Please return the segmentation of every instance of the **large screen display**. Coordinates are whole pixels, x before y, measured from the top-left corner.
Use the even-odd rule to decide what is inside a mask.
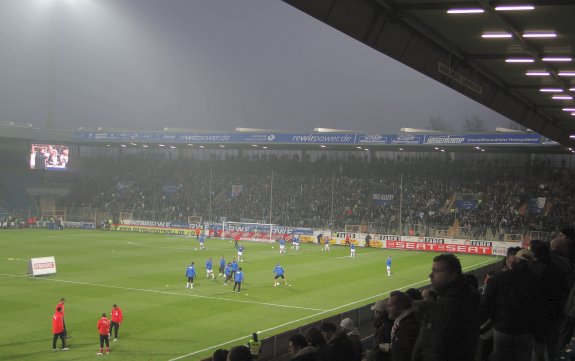
[[[63,170],[67,169],[69,158],[69,146],[58,144],[43,144],[39,143],[37,144],[31,144],[30,155],[30,169]]]

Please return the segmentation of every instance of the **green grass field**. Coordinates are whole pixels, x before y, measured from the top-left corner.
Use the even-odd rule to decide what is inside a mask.
[[[206,250],[196,251],[198,240],[183,237],[130,233],[70,230],[58,231],[36,230],[0,231],[0,299],[3,333],[0,343],[0,360],[96,360],[99,342],[96,324],[102,312],[109,313],[114,302],[125,312],[119,342],[111,343],[111,354],[103,357],[119,360],[171,360],[186,355],[182,360],[200,360],[210,356],[216,347],[226,348],[245,343],[253,331],[262,331],[261,339],[386,297],[391,290],[427,285],[433,253],[358,248],[356,259],[350,259],[348,248],[333,246],[330,253],[323,252],[319,246],[303,244],[299,254],[288,249],[288,255],[281,255],[267,243],[244,242],[244,262],[240,264],[245,274],[245,282],[241,293],[231,293],[232,285],[224,286],[221,278],[206,281],[204,264],[208,257],[213,257],[216,276],[219,258],[224,255],[228,261],[237,255],[234,247],[228,240],[206,239]],[[72,350],[52,352],[51,320],[55,306],[61,297],[66,297],[66,324],[71,337],[69,344]],[[58,274],[33,278],[25,276],[29,257],[56,256]],[[495,261],[496,257],[458,255],[467,270]],[[285,269],[290,286],[273,287],[273,268],[278,261]],[[185,269],[193,259],[199,275],[194,290],[186,289]],[[393,276],[386,277],[385,260],[389,254],[393,259]]]

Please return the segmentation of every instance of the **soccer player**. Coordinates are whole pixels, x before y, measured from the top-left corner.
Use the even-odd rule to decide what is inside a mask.
[[[220,259],[219,264],[219,277],[220,277],[224,275],[225,267],[226,263],[225,258],[223,255]]]
[[[242,245],[238,245],[237,250],[237,256],[238,262],[243,262],[243,260],[241,258],[243,254],[244,247]]]
[[[279,246],[280,250],[279,253],[281,254],[283,254],[281,253],[286,254],[285,244],[285,239],[283,237],[279,239]]]
[[[205,249],[204,242],[205,242],[205,238],[204,235],[200,235],[199,237],[200,249],[201,250]]]
[[[392,260],[391,256],[388,256],[387,260],[386,261],[386,265],[388,277],[392,276],[391,275],[391,270]]]
[[[102,313],[102,318],[98,321],[97,326],[98,331],[99,329],[100,343],[100,350],[97,354],[98,356],[103,355],[103,348],[105,342],[106,348],[106,354],[109,354],[109,339],[110,323],[108,319],[107,318],[106,313]]]
[[[324,239],[324,246],[323,250],[326,251],[330,251],[330,241],[329,236],[325,236]]]
[[[113,304],[113,306],[111,312],[111,318],[110,331],[109,336],[111,336],[112,332],[113,330],[114,332],[114,341],[115,343],[118,339],[118,334],[119,328],[123,320],[123,315],[122,310],[116,305],[118,304]]]
[[[231,274],[233,278],[238,270],[239,266],[235,258],[232,260],[231,267]]]
[[[65,313],[65,298],[61,298],[55,308],[57,310],[59,307],[61,310],[62,320],[64,331],[64,336],[65,338],[69,338],[68,334],[67,333],[64,317]]]
[[[282,266],[278,263],[274,268],[273,273],[274,271],[274,287],[275,287],[279,284],[277,279],[281,277],[284,282],[285,285],[288,285],[287,280],[284,275],[285,272]]]
[[[355,258],[356,254],[355,244],[354,243],[350,243],[350,256],[351,258]]]
[[[350,235],[348,234],[346,234],[345,239],[345,245],[350,245],[351,241],[350,243]]]
[[[298,235],[294,235],[292,241],[295,251],[299,251],[300,249],[300,240]]]
[[[226,279],[225,277],[224,285],[227,285],[230,281],[231,283],[232,273],[232,264],[230,263],[229,262],[225,268],[224,272]]]
[[[194,279],[196,275],[194,262],[191,262],[190,266],[187,267],[186,271],[187,283],[186,288],[194,289],[193,288],[194,284],[193,286]]]
[[[238,243],[240,239],[240,234],[238,231],[234,236],[235,245],[233,246],[236,248],[238,248]]]
[[[70,349],[66,346],[66,334],[64,326],[64,321],[61,307],[57,307],[52,319],[53,339],[53,352],[58,350],[56,346],[57,344],[57,339],[60,338],[62,342],[62,351],[66,351]]]
[[[242,269],[241,266],[235,274],[234,282],[235,280],[233,291],[234,293],[237,285],[237,289],[238,287],[237,293],[240,293],[241,285],[244,280],[244,277],[242,271]]]
[[[210,278],[210,274],[212,279],[216,279],[215,278],[213,271],[213,264],[211,256],[206,262],[206,278],[208,279]]]

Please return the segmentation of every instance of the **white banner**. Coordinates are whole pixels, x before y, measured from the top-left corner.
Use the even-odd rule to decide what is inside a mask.
[[[28,274],[35,276],[51,274],[56,274],[56,262],[54,256],[49,257],[31,258],[28,265]]]

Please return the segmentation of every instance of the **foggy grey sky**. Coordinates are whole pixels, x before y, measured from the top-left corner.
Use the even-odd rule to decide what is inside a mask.
[[[480,117],[491,131],[497,126],[509,126],[510,120],[457,93],[278,0],[0,0],[0,121],[30,124],[44,129],[47,123],[50,93],[53,97],[53,127],[59,129],[76,129],[80,126],[158,130],[167,127],[212,130],[232,130],[238,127],[264,128],[306,133],[318,127],[397,133],[401,127],[426,127],[430,117],[440,117],[459,131],[465,118]]]

